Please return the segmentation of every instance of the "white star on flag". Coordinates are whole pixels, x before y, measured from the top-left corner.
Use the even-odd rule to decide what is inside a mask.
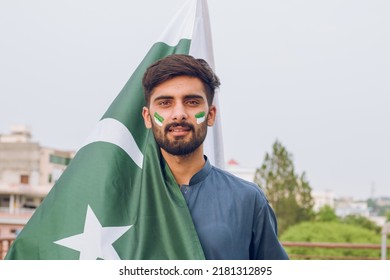
[[[83,233],[68,237],[54,242],[59,245],[73,249],[80,252],[80,260],[95,260],[98,258],[104,259],[119,260],[121,259],[112,245],[119,238],[133,226],[133,225],[116,227],[102,227],[99,221],[89,205],[88,206]]]

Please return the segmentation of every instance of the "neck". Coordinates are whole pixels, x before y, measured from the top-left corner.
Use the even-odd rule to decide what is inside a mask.
[[[182,185],[188,185],[192,177],[198,172],[202,169],[205,164],[205,160],[203,156],[203,147],[201,146],[196,150],[190,154],[182,156],[177,156],[167,153],[165,150],[161,149],[162,156],[163,156],[169,167],[172,172],[177,184]]]

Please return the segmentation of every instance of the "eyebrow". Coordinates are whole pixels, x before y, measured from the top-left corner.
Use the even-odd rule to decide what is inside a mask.
[[[184,95],[184,99],[202,99],[204,98],[200,95],[196,94],[190,94],[185,96]]]
[[[171,96],[160,96],[156,97],[153,101],[153,102],[156,101],[160,100],[173,99],[173,97]]]
[[[161,100],[170,100],[174,99],[174,97],[169,95],[161,95],[163,96],[159,96],[154,99],[153,102]],[[196,94],[189,94],[184,96],[184,99],[202,99],[204,98],[200,95]]]

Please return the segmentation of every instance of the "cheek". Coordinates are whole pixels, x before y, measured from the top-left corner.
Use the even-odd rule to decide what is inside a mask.
[[[164,118],[159,114],[156,111],[153,116],[153,119],[156,124],[161,127],[162,127],[164,122]]]
[[[196,123],[198,124],[202,124],[206,119],[206,113],[203,111],[200,112],[196,114],[195,113]]]

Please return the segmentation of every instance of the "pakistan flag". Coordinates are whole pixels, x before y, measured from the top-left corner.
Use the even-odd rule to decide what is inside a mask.
[[[160,40],[152,46],[146,56],[102,118],[84,145],[77,153],[72,161],[33,216],[13,243],[5,259],[201,259],[205,258],[186,203],[168,167],[162,158],[151,131],[145,128],[141,113],[144,101],[141,79],[147,67],[157,60],[174,53],[187,54],[204,58],[212,65],[212,57],[208,14],[206,0],[190,0],[184,5]],[[214,162],[218,161],[218,150],[215,155],[210,153],[209,158],[215,157]]]

